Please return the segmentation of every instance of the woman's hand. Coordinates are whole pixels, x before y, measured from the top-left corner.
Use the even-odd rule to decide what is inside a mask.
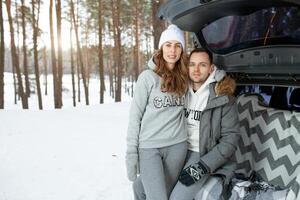
[[[135,181],[137,177],[137,174],[139,174],[139,168],[138,155],[137,153],[134,153],[126,155],[126,166],[128,179],[131,181]]]

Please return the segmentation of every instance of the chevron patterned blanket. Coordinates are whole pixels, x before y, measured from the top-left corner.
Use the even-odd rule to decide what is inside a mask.
[[[237,161],[237,173],[241,173],[248,177],[253,171],[261,177],[266,182],[272,185],[281,187],[282,188],[289,188],[289,191],[287,195],[288,200],[296,199],[300,200],[300,113],[284,110],[280,110],[268,107],[263,103],[263,99],[260,95],[254,94],[245,94],[238,97],[238,109],[239,115],[241,136],[235,156]]]

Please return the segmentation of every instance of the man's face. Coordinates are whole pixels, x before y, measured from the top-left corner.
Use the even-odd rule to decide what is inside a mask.
[[[210,74],[213,70],[213,66],[210,62],[208,54],[204,52],[194,52],[190,57],[188,67],[189,72],[189,76],[190,80],[194,83],[202,84],[206,81]]]

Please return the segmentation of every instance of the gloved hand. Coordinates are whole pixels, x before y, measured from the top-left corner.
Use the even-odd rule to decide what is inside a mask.
[[[209,173],[209,170],[201,161],[190,165],[181,171],[179,178],[179,181],[183,184],[187,186],[189,186],[199,181],[204,175]]]
[[[137,153],[133,153],[131,154],[127,154],[126,157],[126,166],[128,179],[131,181],[133,181],[137,178],[137,174],[139,174],[139,168],[138,155]]]

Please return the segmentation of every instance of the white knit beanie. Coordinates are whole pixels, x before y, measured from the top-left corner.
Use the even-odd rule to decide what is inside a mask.
[[[182,46],[183,50],[185,47],[185,43],[183,31],[179,29],[176,25],[170,24],[167,29],[162,32],[159,42],[158,48],[160,49],[163,44],[168,41],[174,40],[180,42]]]

